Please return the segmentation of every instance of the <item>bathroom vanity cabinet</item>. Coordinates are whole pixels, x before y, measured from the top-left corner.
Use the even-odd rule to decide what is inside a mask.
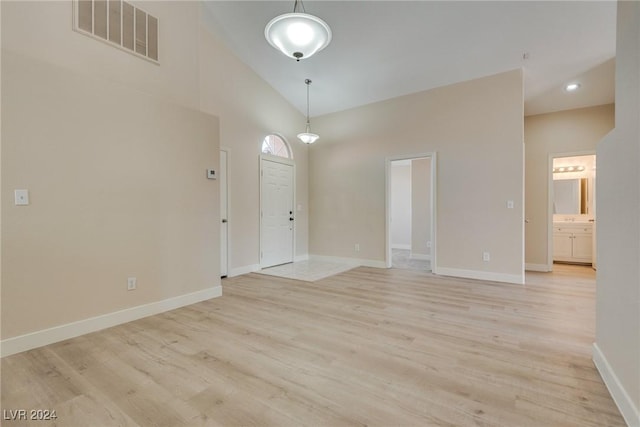
[[[559,222],[554,224],[553,231],[553,244],[554,248],[553,257],[554,261],[573,263],[588,264],[592,264],[593,248],[593,223],[586,223]]]

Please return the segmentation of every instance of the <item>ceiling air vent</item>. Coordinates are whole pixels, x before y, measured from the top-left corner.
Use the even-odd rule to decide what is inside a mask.
[[[159,26],[158,19],[141,9],[121,0],[74,0],[74,30],[97,39],[107,42],[124,50],[152,61],[158,64],[158,36]]]

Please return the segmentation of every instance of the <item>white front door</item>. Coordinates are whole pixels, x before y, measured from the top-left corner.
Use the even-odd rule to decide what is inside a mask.
[[[220,266],[220,273],[221,277],[226,277],[228,274],[228,197],[227,174],[227,151],[220,151],[219,186],[220,184],[220,211],[221,225],[220,236],[221,246],[220,251],[221,255]]]
[[[294,222],[294,206],[293,165],[286,162],[261,158],[261,215],[260,264],[262,268],[293,262]]]

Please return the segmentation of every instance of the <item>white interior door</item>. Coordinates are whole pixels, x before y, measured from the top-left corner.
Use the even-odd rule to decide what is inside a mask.
[[[262,268],[293,262],[294,222],[294,206],[293,165],[286,163],[262,158],[261,163],[261,225],[260,229],[261,235],[260,243],[261,249],[261,254],[260,264]]]
[[[220,239],[221,245],[220,252],[221,256],[220,265],[220,273],[221,277],[226,277],[228,274],[228,196],[227,173],[227,151],[220,151],[219,183],[220,189],[220,214],[221,222]]]

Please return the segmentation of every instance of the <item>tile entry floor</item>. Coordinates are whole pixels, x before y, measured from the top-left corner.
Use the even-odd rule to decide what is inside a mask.
[[[262,274],[287,278],[304,281],[313,282],[344,272],[359,266],[359,264],[353,263],[344,263],[332,261],[314,260],[307,260],[266,268],[256,272]]]
[[[398,249],[394,248],[392,251],[392,268],[425,271],[431,271],[431,263],[429,260],[425,260],[411,259],[411,250],[402,249]]]
[[[314,282],[352,269],[361,265],[355,262],[351,263],[313,259],[311,260],[293,262],[263,269],[256,273],[310,282]],[[431,271],[431,263],[427,260],[421,260],[411,259],[409,250],[397,249],[392,249],[392,267],[400,269],[423,271]]]

